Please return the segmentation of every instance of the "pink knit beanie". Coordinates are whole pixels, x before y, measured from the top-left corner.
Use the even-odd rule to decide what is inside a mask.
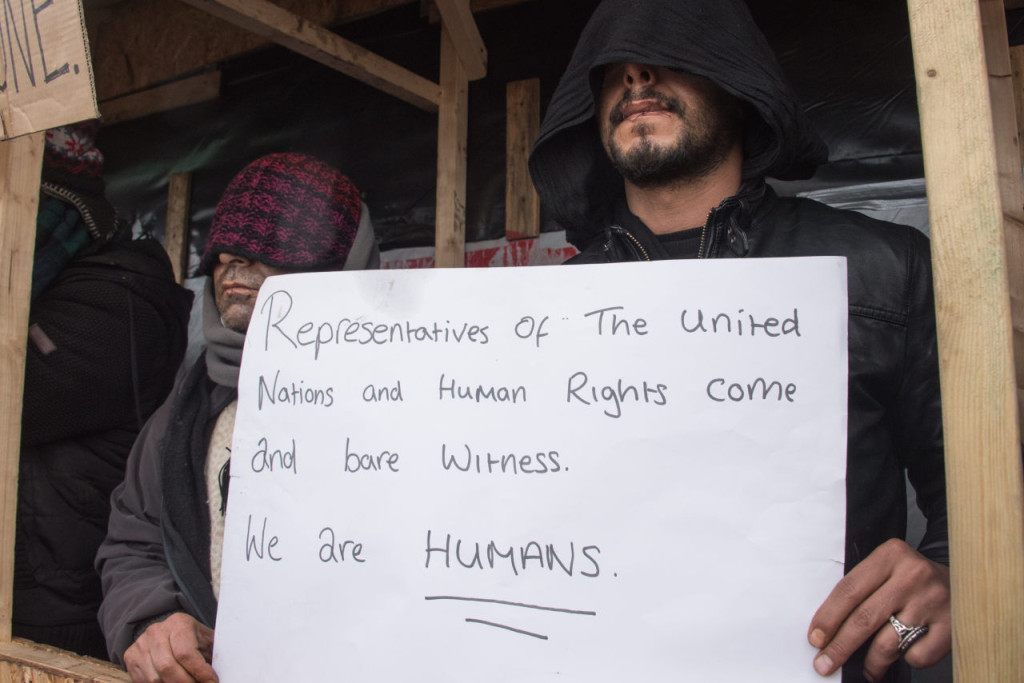
[[[295,269],[311,269],[344,263],[353,244],[360,223],[361,205],[359,190],[345,175],[314,157],[296,153],[275,153],[260,158],[250,163],[232,179],[217,205],[199,270],[200,274],[210,274],[220,253],[225,252],[238,255],[276,267]]]

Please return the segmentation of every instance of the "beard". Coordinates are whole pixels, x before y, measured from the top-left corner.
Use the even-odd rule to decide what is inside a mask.
[[[246,296],[225,295],[216,301],[221,323],[224,327],[243,334],[246,333],[254,310],[255,298]]]
[[[688,109],[677,99],[648,88],[635,92],[627,92],[620,103],[609,113],[609,125],[605,145],[611,163],[624,179],[638,187],[645,188],[657,187],[704,178],[721,165],[739,138],[742,129],[743,111],[739,101],[717,87],[713,87],[698,101],[698,106]],[[642,120],[632,124],[626,123],[623,108],[627,103],[641,99],[653,99],[683,122],[682,129],[676,138],[668,144],[656,144],[651,138],[652,126]],[[621,147],[613,136],[620,125],[633,125],[631,133],[638,138],[628,150]]]
[[[244,269],[234,264],[229,264],[216,278],[214,286],[215,303],[219,312],[222,325],[227,328],[244,334],[247,330],[255,305],[256,295],[265,277],[255,274],[249,269]],[[229,282],[241,285],[254,290],[252,294],[228,294],[223,291],[224,282]]]

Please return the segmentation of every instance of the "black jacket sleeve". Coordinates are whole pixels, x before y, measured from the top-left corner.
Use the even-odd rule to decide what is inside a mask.
[[[945,564],[949,562],[943,439],[934,300],[928,239],[916,231],[908,231],[910,242],[908,272],[909,315],[904,350],[902,379],[896,391],[896,435],[900,456],[916,493],[918,505],[927,520],[927,529],[919,547],[920,552],[934,561]]]

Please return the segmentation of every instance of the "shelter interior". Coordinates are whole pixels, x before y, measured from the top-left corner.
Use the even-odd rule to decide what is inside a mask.
[[[471,260],[475,243],[504,244],[541,239],[556,255],[568,253],[560,227],[548,218],[536,200],[525,169],[529,143],[580,32],[597,0],[404,0],[136,0],[83,0],[102,124],[98,145],[106,157],[105,177],[108,197],[139,234],[151,234],[166,243],[181,279],[187,281],[197,265],[216,200],[233,174],[249,161],[270,151],[310,151],[345,171],[361,189],[372,215],[386,265],[503,265],[493,260]],[[773,184],[781,194],[800,194],[930,231],[909,4],[888,1],[747,0],[830,151],[830,161],[809,181]],[[443,54],[452,37],[460,49],[477,28],[486,50],[485,73],[462,74],[468,88],[464,202],[441,207],[439,184],[450,182],[444,150],[458,149],[458,117],[443,97],[453,81]],[[0,680],[34,671],[58,680],[127,680],[122,673],[98,663],[17,643],[5,643],[0,654]],[[375,76],[354,78],[322,28],[441,88],[441,96],[417,100],[414,78],[405,96],[370,84]],[[998,2],[1005,13],[1010,46],[1024,41],[1024,2]],[[476,26],[458,28],[453,4],[470,9]],[[296,25],[275,25],[279,13],[261,13],[268,6],[285,10]],[[465,233],[441,238],[452,222]],[[516,264],[544,262],[542,256],[527,256]],[[1024,56],[1011,54],[1019,73]],[[249,5],[248,14],[230,8]]]

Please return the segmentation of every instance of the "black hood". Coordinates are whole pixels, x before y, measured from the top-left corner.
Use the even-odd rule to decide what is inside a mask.
[[[552,97],[530,160],[530,171],[546,211],[566,230],[569,241],[582,247],[606,215],[611,201],[622,194],[622,180],[606,157],[594,120],[594,71],[610,63],[632,62],[661,66],[706,77],[749,106],[745,137],[744,179],[750,180],[768,176],[789,180],[809,177],[827,158],[827,149],[810,124],[785,79],[773,53],[742,0],[606,0],[598,6],[582,34],[572,58]]]

